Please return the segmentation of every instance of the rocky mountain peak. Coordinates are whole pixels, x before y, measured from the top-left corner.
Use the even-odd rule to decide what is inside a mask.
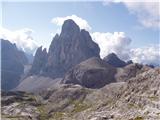
[[[46,48],[42,49],[42,46],[38,48],[36,52],[35,57],[33,62],[32,67],[29,73],[29,75],[38,74],[39,74],[41,70],[42,70],[45,65],[47,58],[47,53]]]
[[[72,35],[79,32],[80,30],[79,26],[71,19],[67,19],[69,20],[65,20],[62,26],[62,32],[60,33],[64,34],[67,34]]]
[[[48,76],[52,78],[63,77],[63,76],[66,72],[67,71],[74,66],[87,59],[93,57],[99,57],[99,54],[100,50],[98,45],[94,42],[93,41],[89,33],[85,30],[80,30],[79,26],[78,26],[73,20],[69,19],[65,21],[64,22],[60,35],[56,34],[52,41],[50,46],[49,48],[48,55],[45,51],[44,49],[42,53],[42,47],[38,48],[35,57],[35,59],[32,66],[33,69],[37,71],[33,73],[40,74],[40,70],[41,71],[41,75]]]
[[[102,59],[109,64],[115,67],[122,67],[126,66],[126,63],[122,60],[119,58],[118,57],[115,53],[111,53],[107,56],[103,58],[105,59]]]

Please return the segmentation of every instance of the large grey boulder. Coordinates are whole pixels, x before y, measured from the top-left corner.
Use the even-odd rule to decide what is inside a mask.
[[[62,79],[62,83],[69,84],[78,84],[88,88],[99,88],[104,86],[109,83],[114,82],[115,82],[115,80],[114,76],[116,73],[116,68],[115,68],[108,64],[104,62],[104,61],[97,57],[94,57],[82,62],[74,67],[68,72],[66,74],[63,80]]]

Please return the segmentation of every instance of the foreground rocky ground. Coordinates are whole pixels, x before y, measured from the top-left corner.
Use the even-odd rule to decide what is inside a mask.
[[[160,118],[160,69],[156,68],[157,69],[151,69],[147,71],[137,75],[138,76],[132,78],[125,82],[110,83],[102,88],[98,89],[93,89],[85,88],[79,85],[59,84],[50,89],[42,91],[38,94],[35,95],[30,93],[22,92],[2,92],[2,102],[1,100],[2,105],[1,109],[2,113],[2,120],[159,120]]]

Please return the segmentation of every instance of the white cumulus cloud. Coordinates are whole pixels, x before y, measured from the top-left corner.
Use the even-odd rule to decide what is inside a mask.
[[[20,30],[12,31],[4,28],[0,28],[0,39],[3,39],[8,40],[12,43],[15,43],[19,49],[21,49],[26,52],[31,53],[33,53],[38,46],[36,42],[33,40],[32,36],[33,30],[29,29],[30,28],[25,28]]]
[[[100,55],[102,59],[104,57],[111,53],[114,53],[118,55],[122,60],[126,61],[131,60],[136,63],[149,64],[156,65],[160,65],[160,45],[154,45],[146,46],[139,48],[132,48],[131,50],[130,46],[129,46],[132,41],[124,32],[120,32],[108,33],[110,32],[104,33],[96,32],[91,34],[93,40],[99,45],[100,49]]]
[[[102,59],[104,57],[111,53],[114,53],[118,55],[121,59],[126,61],[131,60],[134,62],[146,64],[150,64],[157,65],[160,61],[159,62],[160,55],[159,48],[154,46],[150,46],[141,48],[137,48],[131,49],[130,46],[132,39],[131,38],[127,36],[125,32],[112,32],[114,33],[107,32],[101,33],[103,32],[92,32],[92,34],[90,30],[90,34],[93,40],[94,41],[99,45],[100,49],[100,55]],[[72,19],[79,25],[81,29],[87,29],[91,30],[91,28],[87,21],[81,18],[76,16],[77,15],[71,15],[73,16],[61,17],[54,18],[53,17],[52,22],[59,26],[62,26],[63,22],[68,19]],[[119,0],[117,0],[118,3]]]
[[[70,19],[74,20],[77,25],[80,25],[78,26],[82,29],[85,29],[89,31],[91,30],[91,28],[87,21],[75,15],[70,15],[72,16],[61,17],[57,17],[52,19],[51,22],[59,26],[62,26],[65,20]]]
[[[135,48],[130,50],[130,57],[134,62],[146,64],[160,65],[160,45],[153,45],[144,47],[140,48]]]
[[[129,56],[128,55],[128,51],[131,40],[129,37],[128,38],[124,32],[123,32],[105,33],[96,32],[91,34],[93,40],[99,45],[100,49],[100,55],[102,58],[108,55],[108,54],[113,52],[117,54],[120,58],[124,60],[128,60]]]
[[[113,3],[123,3],[127,8],[130,12],[131,13],[136,15],[138,20],[144,27],[151,28],[160,28],[160,2],[157,0],[140,0],[142,1],[136,0],[105,0],[104,4],[107,5]]]

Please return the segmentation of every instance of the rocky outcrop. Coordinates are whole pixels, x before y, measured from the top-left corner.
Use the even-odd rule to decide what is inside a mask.
[[[45,65],[47,61],[47,52],[45,47],[42,51],[42,46],[38,48],[36,52],[34,60],[31,68],[29,72],[29,75],[35,75],[40,74],[45,66]]]
[[[102,87],[107,84],[115,81],[114,75],[116,74],[116,69],[99,58],[95,57],[94,57],[82,62],[74,67],[68,72],[66,74],[63,80],[62,79],[62,83],[69,84],[78,84],[88,88],[98,88]]]
[[[15,44],[13,44],[6,40],[1,39],[1,81],[2,89],[5,90],[9,90],[15,87],[19,84],[19,81],[24,70],[24,64],[28,63],[27,62],[27,59],[24,53],[24,52],[18,50]]]
[[[100,50],[97,44],[93,42],[89,33],[85,30],[84,29],[80,30],[79,26],[72,20],[70,19],[65,21],[62,27],[62,31],[61,31],[60,35],[56,34],[49,48],[49,50],[47,60],[45,65],[34,65],[34,63],[36,64],[40,64],[36,62],[34,62],[33,63],[32,69],[36,71],[32,73],[40,74],[46,76],[52,77],[53,78],[62,77],[65,73],[67,71],[72,67],[89,58],[94,57],[99,57],[99,54]],[[34,61],[41,61],[36,55]],[[41,71],[42,69],[42,73]]]
[[[12,91],[6,92],[7,91],[2,91],[1,107],[1,111],[3,111],[1,119],[4,120],[14,120],[12,119],[19,120],[28,120],[32,119],[35,120],[39,120],[39,116],[40,112],[38,110],[38,105],[39,107],[41,103],[38,101],[40,101],[39,98],[32,94],[31,94],[24,92],[17,91],[13,92],[14,91],[10,92]]]
[[[159,103],[160,98],[159,93],[160,95],[160,69],[151,69],[145,72],[144,72],[129,80],[125,84],[124,82],[121,84],[117,83],[110,85],[108,85],[103,88],[99,91],[95,92],[91,95],[88,96],[87,100],[92,100],[92,102],[95,101],[95,104],[99,105],[97,106],[98,110],[96,111],[87,111],[80,113],[86,116],[88,116],[89,119],[100,120],[104,118],[108,118],[108,119],[112,117],[112,120],[122,119],[123,120],[157,120],[160,118],[159,114],[160,112],[160,101]],[[77,119],[79,118],[76,115]],[[80,115],[79,113],[79,117],[80,119]],[[119,86],[116,85],[119,84]]]
[[[117,68],[117,72],[115,76],[117,82],[127,81],[128,80],[133,77],[135,77],[139,74],[149,70],[152,69],[151,67],[144,65],[136,63],[131,64],[124,66],[126,67],[121,68]]]
[[[50,89],[56,85],[61,79],[62,78],[52,79],[48,77],[40,76],[33,75],[35,76],[30,76],[26,78],[22,81],[21,82],[17,87],[12,90],[17,91],[23,91],[35,93],[38,93],[44,90]]]
[[[126,66],[126,63],[120,59],[118,57],[115,53],[112,53],[102,59],[104,60],[104,61],[109,64],[115,67],[122,67]]]

